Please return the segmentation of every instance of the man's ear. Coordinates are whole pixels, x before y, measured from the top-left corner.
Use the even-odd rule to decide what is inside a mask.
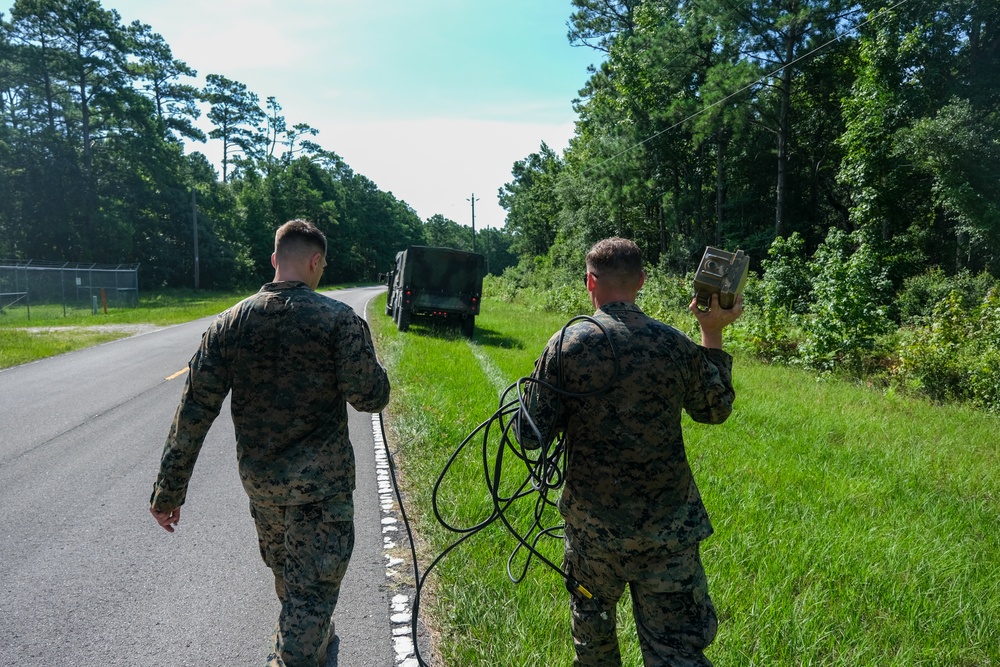
[[[273,268],[277,269],[277,266],[276,253],[272,253],[271,256],[271,264]]]

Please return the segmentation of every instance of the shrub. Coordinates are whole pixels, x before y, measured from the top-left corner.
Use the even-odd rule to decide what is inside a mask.
[[[501,277],[487,276],[484,280],[484,299],[495,298],[510,303],[516,302],[533,309],[538,309],[570,316],[593,311],[583,284],[584,271],[574,272],[567,269],[554,268],[548,258],[543,257],[530,261],[522,261],[517,267],[509,267]]]
[[[809,316],[805,323],[806,340],[801,348],[801,357],[806,364],[825,372],[842,369],[859,376],[872,355],[878,338],[892,329],[886,314],[887,295],[892,293],[884,264],[871,243],[866,242],[861,231],[850,235],[834,228],[818,249],[809,265],[812,281],[813,294]]]
[[[647,270],[647,279],[637,299],[637,305],[648,315],[686,332],[690,335],[692,326],[696,321],[687,309],[693,295],[693,277],[673,275],[660,269],[652,269]]]
[[[935,307],[953,291],[958,291],[963,308],[970,309],[981,303],[996,281],[991,275],[985,272],[974,275],[967,271],[963,271],[953,276],[948,276],[938,267],[933,267],[924,273],[906,279],[896,300],[901,324],[923,324],[931,319]]]
[[[934,309],[930,323],[905,330],[901,337],[898,353],[898,363],[896,374],[908,389],[920,392],[937,401],[967,399],[964,364],[961,344],[966,328],[965,311],[962,307],[960,294],[952,292]]]
[[[768,310],[783,311],[787,314],[803,314],[809,311],[812,289],[810,274],[810,268],[805,256],[803,239],[796,231],[787,239],[779,237],[773,241],[768,251],[769,258],[762,262],[764,273],[760,286],[765,306]]]
[[[905,387],[923,393],[937,401],[968,401],[988,411],[1000,412],[1000,324],[1000,290],[994,287],[986,294],[981,303],[970,308],[966,305],[967,295],[959,290],[953,290],[934,308],[927,323],[905,329],[899,347],[899,362],[895,370],[895,378]]]
[[[811,298],[812,287],[809,277],[809,268],[804,255],[804,241],[798,233],[794,233],[787,239],[779,237],[774,240],[768,251],[769,259],[763,261],[764,275],[759,279],[753,274],[749,277],[744,294],[745,315],[734,326],[739,346],[765,360],[777,362],[792,362],[796,358],[798,345],[800,314],[807,312]]]

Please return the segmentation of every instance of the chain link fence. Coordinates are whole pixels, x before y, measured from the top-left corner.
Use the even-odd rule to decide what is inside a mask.
[[[46,316],[58,316],[60,309],[63,317],[71,311],[87,310],[95,313],[110,308],[135,308],[138,304],[138,264],[111,265],[49,262],[30,260],[0,260],[0,316],[22,313],[30,320],[32,310],[44,312]]]

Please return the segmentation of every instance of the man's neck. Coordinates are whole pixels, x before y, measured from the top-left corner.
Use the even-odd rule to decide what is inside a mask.
[[[276,271],[274,277],[273,282],[290,282],[294,281],[301,282],[308,284],[308,279],[293,271]]]
[[[620,302],[635,304],[637,294],[633,292],[621,291],[613,291],[597,293],[596,289],[592,296],[592,304],[598,309],[609,303]]]

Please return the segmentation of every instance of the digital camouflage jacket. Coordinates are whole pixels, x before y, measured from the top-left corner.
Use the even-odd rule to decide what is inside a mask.
[[[525,394],[527,412],[538,428],[543,441],[551,441],[561,430],[566,433],[567,451],[564,489],[558,506],[569,527],[593,534],[611,548],[664,548],[674,551],[693,545],[713,532],[686,456],[681,427],[682,409],[698,422],[717,424],[728,419],[735,396],[731,379],[732,357],[723,350],[704,348],[679,331],[644,314],[634,303],[616,302],[603,305],[594,317],[607,331],[586,320],[575,324],[553,336],[536,364],[532,377],[574,393],[598,391],[615,377],[615,353],[618,360],[618,375],[608,390],[590,397],[562,396],[536,383],[528,383]],[[522,445],[538,447],[537,437],[522,423],[519,429]]]
[[[361,412],[379,412],[388,402],[390,387],[386,373],[377,360],[367,324],[346,304],[314,292],[303,282],[266,283],[259,292],[221,313],[204,334],[199,348],[191,359],[185,387],[164,448],[151,503],[158,512],[183,505],[193,468],[206,435],[230,390],[240,476],[246,491],[253,503],[283,505],[310,503],[336,496],[350,497],[355,485],[355,461],[348,433],[347,402]]]

